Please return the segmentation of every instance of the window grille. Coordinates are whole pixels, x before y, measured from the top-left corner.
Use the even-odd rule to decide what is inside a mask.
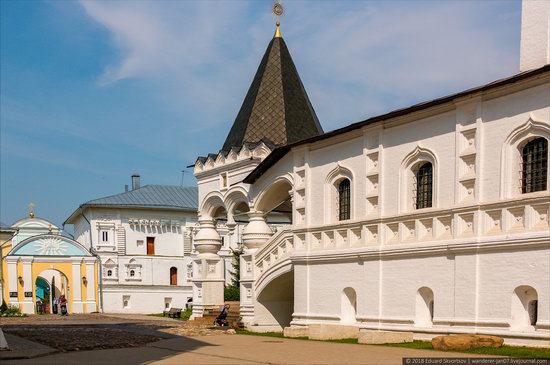
[[[546,139],[541,137],[533,140],[528,143],[523,147],[522,152],[521,181],[521,185],[522,193],[529,193],[539,191],[543,191],[547,189],[548,150],[548,143]]]
[[[419,167],[415,174],[415,183],[414,190],[415,200],[415,208],[418,209],[428,208],[432,207],[433,183],[433,170],[431,162],[426,162]]]
[[[350,220],[350,202],[351,198],[350,185],[350,179],[343,179],[338,186],[338,215],[340,221],[345,220]]]

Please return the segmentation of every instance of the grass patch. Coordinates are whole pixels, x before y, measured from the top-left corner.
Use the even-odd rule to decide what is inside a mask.
[[[184,310],[182,310],[180,318],[175,318],[173,319],[184,321],[190,320],[189,319],[192,314],[192,308],[188,308]],[[163,313],[155,313],[151,314],[148,314],[148,316],[162,317],[166,317],[168,316],[164,316]]]
[[[281,338],[285,338],[282,332],[263,332],[265,333],[258,332],[254,332],[243,329],[236,329],[237,334],[268,337]],[[327,340],[324,342],[347,343],[357,344],[359,339],[353,338],[348,338],[350,339]],[[294,337],[289,339],[307,340],[311,340],[307,337]]]
[[[284,336],[282,332],[264,332],[262,333],[258,332],[254,332],[238,328],[240,329],[236,329],[236,334],[246,335],[261,336],[265,337],[284,338]]]
[[[550,348],[541,348],[525,347],[504,345],[500,348],[484,348],[461,351],[452,351],[455,352],[488,355],[522,358],[550,358]],[[402,343],[379,345],[380,346],[398,347],[403,348],[426,350],[433,350],[432,346],[430,341],[422,341],[416,340],[409,343]],[[283,332],[268,332],[262,333],[249,331],[244,329],[236,329],[237,334],[246,335],[280,338],[284,338]],[[347,338],[349,339],[327,340],[323,342],[341,343],[354,344],[358,344],[358,339],[354,338]],[[309,340],[309,337],[298,337],[292,339],[305,340]]]
[[[550,358],[550,348],[541,348],[527,347],[503,345],[501,348],[483,348],[461,351],[454,351],[456,352],[476,354],[523,358]],[[385,346],[429,350],[433,350],[432,346],[430,341],[414,341],[410,343],[386,344]]]
[[[415,340],[415,341],[407,343],[403,343],[385,344],[382,346],[398,347],[414,349],[429,350],[433,350],[432,346],[430,341],[423,341]]]

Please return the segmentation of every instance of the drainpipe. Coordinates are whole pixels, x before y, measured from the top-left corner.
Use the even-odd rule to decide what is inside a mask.
[[[102,264],[101,259],[96,250],[93,246],[92,233],[92,229],[91,222],[88,220],[83,211],[82,206],[80,206],[80,212],[84,219],[86,220],[89,225],[90,229],[89,228],[90,244],[90,252],[97,260],[99,265],[98,269],[99,295],[100,309],[101,313],[104,313],[103,300],[103,293],[102,270]]]
[[[11,241],[16,237],[19,232],[19,228],[18,230],[17,228],[15,233],[12,237],[0,244],[0,276],[1,290],[0,295],[3,301],[4,300],[6,299],[3,297],[4,286],[3,269],[3,263],[2,248],[6,243]],[[1,300],[0,303],[1,305]]]
[[[62,232],[69,235],[73,240],[75,240],[74,235],[69,233],[70,232],[65,231],[64,226],[65,228],[66,223],[63,223],[62,226],[61,232]]]

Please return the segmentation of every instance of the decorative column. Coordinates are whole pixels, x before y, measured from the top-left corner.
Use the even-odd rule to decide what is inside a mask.
[[[86,285],[86,312],[88,313],[97,311],[96,292],[96,280],[95,268],[96,258],[90,258],[86,257],[88,258],[84,258],[86,277],[87,284]]]
[[[198,254],[193,264],[194,268],[193,279],[193,311],[192,318],[202,317],[204,310],[220,306],[224,304],[224,272],[225,268],[223,259],[217,254],[221,247],[221,238],[216,230],[213,218],[201,218],[199,220],[199,230],[194,239],[194,245]]]
[[[70,306],[72,313],[83,313],[82,292],[82,287],[81,266],[81,258],[72,258],[72,280],[71,285],[72,297],[72,302]],[[68,300],[71,300],[69,297]]]
[[[8,271],[8,286],[7,284],[8,297],[6,298],[6,302],[13,305],[17,306],[21,308],[19,300],[19,287],[18,278],[17,263],[19,259],[18,257],[14,257],[8,256],[6,259]]]
[[[21,261],[23,268],[23,287],[24,295],[23,302],[21,308],[22,312],[26,314],[35,314],[35,306],[33,300],[33,286],[32,267],[33,257],[21,257]]]
[[[257,211],[252,211],[248,213],[249,217],[249,222],[245,227],[243,233],[243,242],[245,249],[240,258],[240,266],[241,270],[240,281],[241,286],[240,291],[240,312],[243,322],[247,328],[255,324],[254,319],[255,293],[254,286],[256,278],[254,267],[254,253],[269,240],[273,233],[270,227],[268,226],[263,212]]]

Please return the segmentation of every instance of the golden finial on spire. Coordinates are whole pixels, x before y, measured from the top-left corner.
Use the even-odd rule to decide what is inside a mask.
[[[29,211],[28,216],[29,214],[29,218],[34,218],[35,216],[34,211],[33,209],[35,205],[31,202],[28,205]]]
[[[276,18],[276,31],[274,37],[278,38],[282,37],[280,29],[280,17],[284,14],[284,10],[280,0],[275,0],[273,4],[273,13],[275,14]]]

